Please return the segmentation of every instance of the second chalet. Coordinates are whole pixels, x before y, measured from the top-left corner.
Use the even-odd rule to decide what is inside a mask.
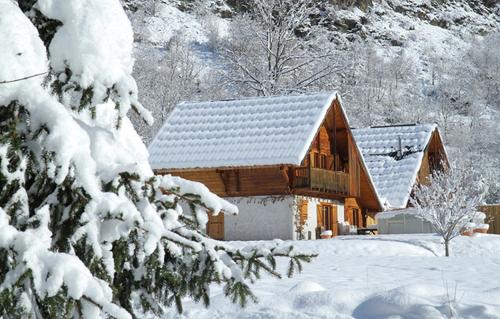
[[[377,126],[352,130],[356,142],[362,153],[367,167],[381,201],[384,205],[384,211],[376,215],[377,222],[370,215],[366,223],[377,223],[379,234],[394,233],[411,233],[434,232],[430,224],[415,216],[415,212],[411,207],[410,199],[413,195],[413,190],[416,185],[429,183],[429,176],[438,171],[445,171],[449,166],[446,152],[437,124],[408,124],[405,125]]]
[[[212,216],[207,226],[207,233],[214,238],[227,240],[300,239],[315,239],[330,232],[336,235],[349,231],[349,226],[366,227],[366,218],[383,209],[360,153],[355,143],[339,98],[336,93],[275,97],[263,97],[234,100],[190,103],[181,103],[174,110],[149,147],[151,165],[157,174],[171,174],[203,183],[213,192],[238,205],[240,213],[236,216]]]

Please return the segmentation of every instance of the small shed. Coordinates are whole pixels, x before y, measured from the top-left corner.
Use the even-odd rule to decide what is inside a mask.
[[[377,214],[376,218],[378,226],[378,234],[402,234],[425,233],[433,233],[434,231],[430,223],[419,218],[415,213],[415,209],[411,208],[404,209],[382,212]]]
[[[415,208],[409,208],[405,209],[381,212],[376,215],[376,219],[378,223],[378,234],[402,234],[425,233],[435,233],[434,229],[430,223],[418,217],[417,212]],[[476,232],[484,233],[489,228],[489,224],[484,224],[487,216],[485,213],[479,211],[474,214],[474,216],[465,226],[462,230],[463,235],[470,235]]]

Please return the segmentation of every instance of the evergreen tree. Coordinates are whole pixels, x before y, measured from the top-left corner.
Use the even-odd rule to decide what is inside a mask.
[[[148,310],[160,315],[163,308],[173,305],[182,310],[181,297],[188,296],[209,305],[209,283],[223,284],[225,294],[233,301],[244,305],[250,299],[255,299],[246,282],[258,279],[262,270],[279,277],[275,269],[275,256],[290,257],[289,276],[312,256],[295,251],[292,246],[250,247],[241,250],[207,238],[203,231],[207,213],[237,213],[236,207],[212,194],[201,184],[170,176],[155,176],[147,162],[147,151],[126,116],[131,108],[149,122],[151,117],[138,101],[136,84],[132,76],[132,30],[118,0],[0,0],[0,174],[0,318],[95,318],[99,317],[130,318]],[[178,205],[181,200],[187,202],[192,209],[187,213]]]

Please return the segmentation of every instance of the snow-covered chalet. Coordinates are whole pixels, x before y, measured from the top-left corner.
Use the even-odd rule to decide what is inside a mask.
[[[411,215],[412,210],[404,210],[410,206],[410,200],[415,184],[427,184],[429,181],[428,177],[436,170],[444,170],[449,165],[447,156],[437,124],[409,124],[406,125],[379,126],[352,130],[356,143],[361,151],[366,165],[377,192],[386,212],[377,215],[378,220],[393,219],[388,223],[390,229],[383,230],[379,222],[379,229],[384,233],[431,232],[431,228],[419,219]],[[399,211],[406,216],[398,216]]]
[[[149,147],[150,163],[157,174],[171,174],[203,183],[213,192],[238,205],[240,213],[236,216],[211,216],[207,228],[208,234],[214,238],[230,240],[285,239],[316,239],[324,230],[329,230],[335,235],[342,231],[339,226],[354,225],[361,227],[366,226],[366,217],[382,210],[382,206],[360,151],[356,145],[339,97],[336,93],[276,97],[260,97],[234,100],[188,103],[180,103],[173,111]]]

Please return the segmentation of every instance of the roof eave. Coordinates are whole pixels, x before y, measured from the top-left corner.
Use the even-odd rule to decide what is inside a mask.
[[[282,168],[283,167],[293,167],[300,166],[300,164],[284,163],[274,164],[252,165],[226,166],[219,166],[201,167],[169,168],[162,167],[160,168],[153,168],[153,171],[174,172],[199,171],[216,170],[227,170],[248,169],[271,168],[278,167]]]

